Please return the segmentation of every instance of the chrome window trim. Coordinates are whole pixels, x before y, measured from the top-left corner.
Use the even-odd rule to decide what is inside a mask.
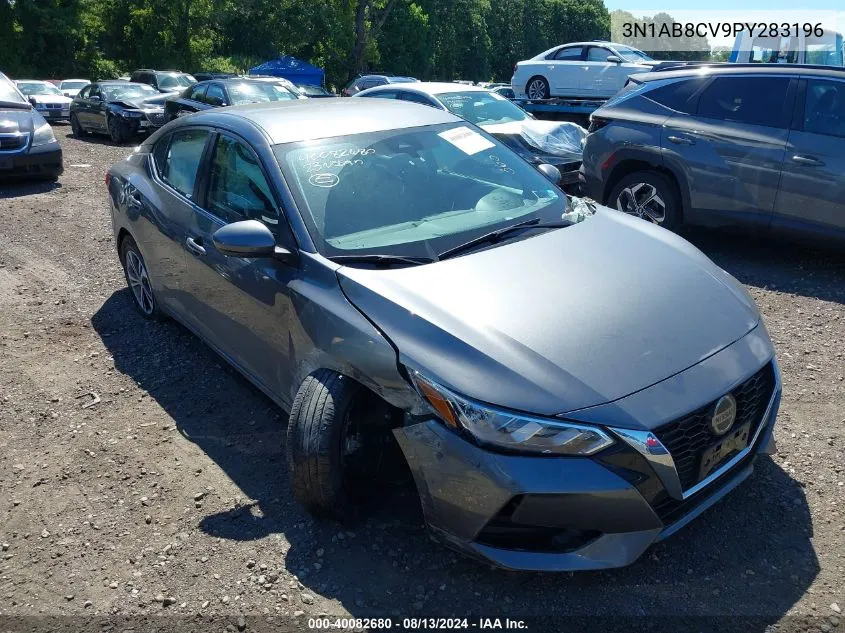
[[[0,133],[0,138],[22,138],[23,142],[20,148],[17,149],[7,150],[0,149],[0,154],[12,154],[23,153],[28,149],[30,141],[30,134],[27,132],[11,132],[7,133]]]
[[[733,468],[746,457],[754,448],[761,435],[768,427],[767,423],[775,403],[781,391],[781,377],[776,359],[772,358],[774,374],[774,387],[766,409],[754,435],[746,447],[722,466],[700,482],[685,491],[682,488],[674,461],[668,450],[651,431],[641,431],[611,427],[610,430],[646,458],[663,484],[668,494],[678,500],[687,500],[711,484]]]

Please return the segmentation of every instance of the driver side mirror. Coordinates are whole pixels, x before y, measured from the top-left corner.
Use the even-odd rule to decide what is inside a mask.
[[[619,57],[614,55],[611,55],[606,58],[606,62],[621,64],[623,60]]]
[[[35,97],[30,96],[28,99],[28,101],[33,108],[36,108],[37,106],[37,102],[35,98]]]
[[[277,246],[275,237],[268,227],[256,220],[244,220],[225,225],[216,231],[212,237],[214,245],[219,252],[227,256],[246,258],[275,258],[289,265],[294,265],[297,259],[296,253],[284,248]]]
[[[555,184],[559,184],[561,180],[561,174],[559,169],[552,165],[548,164],[540,164],[537,168],[546,178]]]

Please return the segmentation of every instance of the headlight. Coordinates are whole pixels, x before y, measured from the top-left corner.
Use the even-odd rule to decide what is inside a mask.
[[[34,147],[52,143],[56,141],[53,131],[49,123],[47,123],[42,117],[38,117],[44,122],[37,127],[34,133],[31,145]]]
[[[451,428],[465,430],[481,442],[508,449],[547,454],[578,456],[592,455],[612,445],[614,441],[606,432],[598,428],[574,423],[498,410],[468,400],[426,378],[412,370],[407,370],[419,395],[429,404],[436,415]]]

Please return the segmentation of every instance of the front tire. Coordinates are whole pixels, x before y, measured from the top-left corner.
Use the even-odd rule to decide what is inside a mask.
[[[361,392],[361,385],[335,372],[321,369],[308,376],[303,382],[295,396],[289,419],[286,450],[289,475],[295,497],[310,513],[320,518],[329,518],[343,521],[354,517],[355,513],[344,478],[343,450],[347,428],[355,399]]]
[[[122,144],[128,140],[129,135],[125,124],[117,116],[109,115],[107,121],[107,127],[111,141],[116,144]]]
[[[678,229],[681,223],[682,212],[680,195],[674,183],[664,175],[656,171],[639,171],[624,176],[612,189],[607,202],[607,206],[648,221],[673,231]]]
[[[164,316],[160,309],[150,282],[149,276],[144,259],[133,238],[126,236],[120,246],[120,260],[123,265],[126,281],[132,295],[135,307],[144,318],[150,320],[161,320]]]
[[[535,76],[530,79],[526,86],[526,93],[529,100],[541,100],[550,98],[550,87],[548,82],[543,76]]]

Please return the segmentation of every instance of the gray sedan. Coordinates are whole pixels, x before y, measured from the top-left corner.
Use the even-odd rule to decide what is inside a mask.
[[[770,449],[781,389],[773,348],[753,301],[740,284],[680,237],[621,213],[567,196],[550,181],[556,170],[543,166],[544,175],[488,134],[445,111],[375,98],[246,105],[182,117],[153,134],[132,156],[114,166],[107,177],[117,249],[136,308],[146,318],[174,317],[201,338],[289,413],[287,465],[296,498],[317,516],[344,519],[358,511],[363,495],[385,476],[386,457],[398,443],[416,481],[426,522],[443,543],[496,565],[514,569],[569,570],[608,568],[632,563],[653,543],[680,529],[748,477],[756,455]]]

